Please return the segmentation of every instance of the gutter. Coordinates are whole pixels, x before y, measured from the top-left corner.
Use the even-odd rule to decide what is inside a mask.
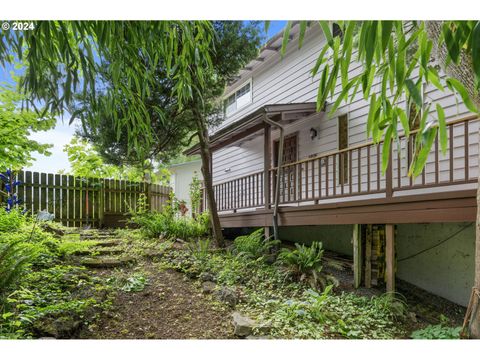
[[[273,224],[274,232],[274,240],[279,240],[278,231],[278,211],[279,199],[280,181],[283,162],[284,137],[284,130],[285,130],[283,126],[270,119],[266,113],[264,117],[263,121],[269,124],[269,125],[278,127],[280,130],[279,143],[278,158],[276,178],[276,182],[274,198]]]

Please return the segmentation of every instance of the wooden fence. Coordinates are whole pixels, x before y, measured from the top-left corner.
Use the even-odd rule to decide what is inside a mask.
[[[164,186],[142,182],[135,182],[120,180],[76,177],[68,175],[55,174],[26,171],[19,171],[15,177],[22,183],[17,188],[17,195],[22,202],[21,204],[25,209],[33,214],[43,210],[55,215],[55,220],[66,226],[79,227],[87,225],[96,226],[117,226],[123,224],[129,209],[135,209],[141,194],[145,194],[147,202],[151,211],[160,211],[168,200],[171,188]]]

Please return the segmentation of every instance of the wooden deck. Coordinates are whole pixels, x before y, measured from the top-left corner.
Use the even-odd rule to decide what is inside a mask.
[[[474,221],[476,214],[476,192],[478,177],[478,140],[479,120],[475,115],[447,123],[448,146],[444,154],[441,150],[437,139],[433,145],[424,170],[421,175],[414,179],[408,176],[408,169],[413,155],[415,139],[419,134],[413,132],[407,137],[402,134],[398,143],[390,147],[389,166],[383,175],[381,168],[383,144],[366,143],[343,150],[316,155],[278,168],[271,168],[226,182],[214,185],[217,207],[220,213],[222,226],[229,227],[271,226],[277,172],[280,171],[279,212],[279,226],[286,226],[335,224],[416,223]]]

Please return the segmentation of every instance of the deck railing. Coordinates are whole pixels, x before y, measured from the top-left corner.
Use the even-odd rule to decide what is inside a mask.
[[[414,149],[415,136],[420,136],[417,131],[412,131],[409,136],[400,135],[398,142],[394,142],[390,148],[389,165],[384,175],[381,170],[383,143],[368,142],[342,150],[325,153],[282,166],[280,172],[279,204],[310,202],[318,203],[323,200],[364,195],[372,195],[392,197],[395,192],[464,184],[476,182],[478,178],[478,142],[479,122],[477,116],[470,116],[447,123],[447,132],[448,144],[445,155],[441,152],[437,136],[430,152],[424,169],[418,177],[414,178],[407,176]],[[264,193],[264,182],[265,172],[261,171],[228,181],[213,185],[218,210],[223,211],[263,207],[268,207],[274,203],[275,183],[278,168],[271,168],[267,172],[271,191],[266,197]]]

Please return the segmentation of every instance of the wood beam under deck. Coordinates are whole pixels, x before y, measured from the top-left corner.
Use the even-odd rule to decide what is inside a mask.
[[[289,207],[280,207],[279,212],[280,226],[295,226],[341,224],[385,224],[418,223],[465,222],[475,221],[476,215],[476,190],[462,190],[429,194],[402,196],[385,199],[375,199],[324,204]],[[272,226],[272,210],[261,209],[231,214],[220,214],[221,225],[226,228]]]

